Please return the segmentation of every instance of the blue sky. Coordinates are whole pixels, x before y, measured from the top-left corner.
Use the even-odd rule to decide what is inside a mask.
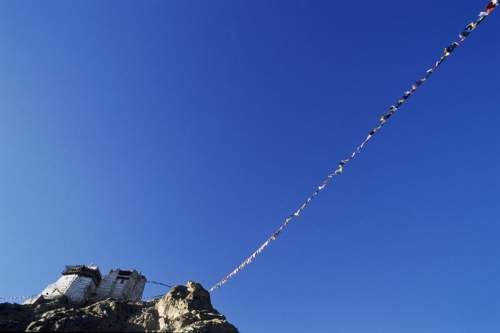
[[[480,0],[392,2],[319,1],[4,1],[0,13],[0,230],[1,296],[33,295],[58,279],[64,265],[96,263],[104,273],[113,268],[140,270],[149,280],[175,285],[194,280],[209,289],[238,266],[292,215],[344,158],[349,157],[388,109],[434,64],[467,24],[475,19],[488,1]],[[347,332],[500,332],[500,233],[499,120],[497,95],[499,86],[500,14],[497,8],[387,122],[362,151],[254,261],[211,295],[213,305],[243,332]],[[147,285],[144,296],[168,292],[164,287]]]

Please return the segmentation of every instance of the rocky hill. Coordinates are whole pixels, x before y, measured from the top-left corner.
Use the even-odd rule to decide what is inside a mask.
[[[238,333],[237,328],[228,322],[224,316],[214,309],[211,303],[209,292],[198,283],[189,281],[185,286],[179,285],[172,288],[167,295],[159,299],[148,302],[133,302],[124,300],[112,299],[94,302],[90,300],[78,307],[70,304],[66,298],[62,298],[55,300],[40,300],[36,303],[27,305],[4,303],[0,304],[0,332],[27,331],[32,332],[55,331],[80,332],[84,331],[111,332],[141,332],[194,333]]]

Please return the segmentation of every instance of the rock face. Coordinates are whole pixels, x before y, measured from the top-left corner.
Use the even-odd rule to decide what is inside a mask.
[[[198,283],[189,281],[185,286],[179,285],[172,288],[167,295],[158,300],[147,302],[137,302],[115,299],[110,299],[96,302],[88,301],[81,306],[77,307],[69,303],[67,298],[61,298],[53,300],[40,300],[36,303],[24,305],[5,303],[0,304],[0,332],[7,332],[21,331],[36,332],[50,331],[61,332],[81,332],[85,331],[110,332],[155,332],[178,333],[238,333],[237,328],[228,322],[225,317],[212,307],[209,292]]]

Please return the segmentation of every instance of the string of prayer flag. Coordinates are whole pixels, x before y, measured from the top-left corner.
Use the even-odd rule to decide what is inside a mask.
[[[232,277],[253,261],[257,255],[261,253],[269,244],[277,238],[293,218],[300,216],[300,214],[306,207],[309,202],[322,190],[323,190],[333,177],[342,173],[344,165],[350,161],[355,155],[360,153],[361,149],[365,146],[375,133],[383,127],[386,122],[417,89],[422,83],[426,81],[431,74],[435,72],[440,65],[445,61],[456,48],[462,44],[467,37],[498,5],[498,0],[492,0],[486,6],[484,11],[480,12],[476,21],[468,24],[459,35],[459,41],[452,43],[444,49],[444,55],[435,64],[431,69],[427,70],[426,75],[414,83],[411,88],[404,93],[401,99],[399,99],[395,105],[391,105],[386,114],[380,118],[380,122],[376,127],[371,130],[366,138],[348,158],[340,161],[338,168],[331,174],[329,174],[322,184],[317,189],[304,203],[297,211],[289,216],[278,230],[274,233],[249,257],[228,275],[210,289],[210,292],[221,287],[224,284]]]
[[[41,294],[36,294],[38,295],[19,296],[14,296],[4,297],[0,297],[0,299],[5,300],[22,299],[34,298],[40,295]]]

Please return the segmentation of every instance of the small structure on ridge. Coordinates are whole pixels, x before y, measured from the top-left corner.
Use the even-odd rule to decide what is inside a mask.
[[[110,270],[106,277],[101,282],[97,288],[95,295],[92,296],[93,299],[102,300],[109,298],[122,299],[128,299],[136,301],[140,301],[142,297],[143,292],[146,282],[146,277],[142,275],[134,269],[130,270],[123,270],[118,269],[114,270]]]
[[[65,296],[72,303],[80,304],[88,300],[103,300],[108,298],[121,299],[140,301],[142,296],[147,279],[134,269],[130,270],[124,270],[118,269],[112,270],[103,278],[98,267],[92,264],[88,266],[84,265],[76,265],[68,266],[63,270],[62,275],[56,282],[49,285],[43,290],[41,294],[34,298],[26,301],[24,304],[32,304],[36,302],[41,298],[46,299],[53,299]]]

